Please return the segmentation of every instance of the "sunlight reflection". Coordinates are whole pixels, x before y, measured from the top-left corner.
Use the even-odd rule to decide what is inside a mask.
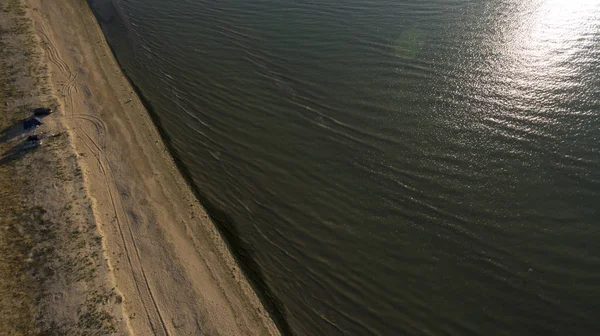
[[[572,82],[584,68],[582,64],[589,60],[592,54],[586,55],[598,45],[595,37],[600,27],[600,0],[553,0],[533,1],[525,5],[520,1],[511,1],[506,19],[497,21],[497,31],[502,33],[492,42],[492,54],[498,57],[491,61],[492,67],[491,71],[497,79],[503,78],[503,85],[495,82],[488,88],[504,95],[514,96],[529,93],[537,88],[546,92]],[[499,16],[507,14],[499,12]]]
[[[582,37],[596,33],[592,31],[598,24],[596,18],[600,11],[600,1],[594,0],[546,0],[539,5],[532,8],[533,11],[531,17],[526,16],[522,18],[529,21],[529,30],[528,34],[522,42],[529,43],[545,52],[553,52],[566,49],[573,43],[577,42]]]

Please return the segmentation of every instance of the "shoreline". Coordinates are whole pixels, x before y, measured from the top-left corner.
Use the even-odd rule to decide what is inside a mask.
[[[198,187],[194,185],[190,172],[173,150],[169,135],[164,130],[158,117],[151,103],[148,102],[141,90],[131,79],[124,68],[120,68],[123,74],[138,96],[156,127],[178,170],[197,199],[207,213],[210,219],[223,237],[225,243],[228,247],[230,251],[264,307],[270,314],[281,334],[286,335],[294,335],[285,316],[283,305],[272,292],[265,282],[260,270],[253,258],[252,254],[241,240],[235,228],[234,223],[230,220],[228,215],[222,210],[214,205],[209,199],[204,196]],[[118,58],[109,43],[108,45],[118,64]]]
[[[225,211],[214,205],[201,191],[193,182],[192,176],[188,169],[183,163],[181,159],[176,155],[171,143],[170,136],[165,132],[158,115],[151,104],[141,90],[130,77],[125,69],[119,64],[118,57],[107,39],[107,44],[111,51],[124,76],[140,100],[154,124],[175,165],[194,195],[198,201],[206,211],[210,219],[223,237],[225,243],[229,249],[243,273],[258,296],[264,307],[269,313],[280,331],[284,335],[294,335],[285,316],[283,305],[272,292],[266,283],[260,269],[254,260],[252,254],[239,237],[234,224],[229,218]],[[97,22],[102,26],[102,22]]]
[[[250,252],[241,241],[235,229],[234,224],[224,211],[213,205],[211,201],[207,199],[194,183],[191,174],[180,158],[176,155],[171,143],[170,136],[165,132],[158,115],[152,105],[143,93],[140,87],[136,85],[127,72],[126,69],[121,66],[116,53],[105,34],[106,43],[111,52],[123,75],[138,97],[155,126],[175,165],[189,187],[207,213],[210,219],[219,231],[233,256],[261,302],[271,316],[282,335],[293,335],[293,334],[287,322],[282,304],[271,291],[264,279]],[[90,8],[101,30],[103,24],[100,17],[95,14],[93,8]]]
[[[36,0],[24,0],[30,9],[37,33],[42,41],[50,64],[51,81],[57,92],[59,117],[71,136],[84,183],[85,194],[89,195],[96,224],[102,235],[104,255],[108,261],[107,272],[116,284],[125,321],[131,333],[163,335],[174,334],[279,335],[279,331],[255,290],[232,254],[231,247],[211,220],[171,154],[159,127],[117,62],[88,3],[76,0],[64,0],[59,4]]]

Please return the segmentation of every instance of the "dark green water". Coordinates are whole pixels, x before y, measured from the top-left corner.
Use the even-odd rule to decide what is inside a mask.
[[[243,258],[265,283],[259,284],[279,303],[278,309],[295,335],[600,335],[600,0],[489,0],[405,0],[221,0],[91,0],[120,62],[151,105],[174,151],[189,172],[204,201],[227,216],[229,232],[238,236]]]

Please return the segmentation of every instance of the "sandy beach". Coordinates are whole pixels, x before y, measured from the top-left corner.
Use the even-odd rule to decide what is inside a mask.
[[[6,98],[3,107],[12,117],[1,121],[8,126],[27,116],[35,105],[52,105],[56,112],[44,119],[43,132],[62,135],[50,138],[32,154],[17,158],[2,166],[4,176],[30,176],[32,171],[57,175],[56,179],[39,176],[44,180],[28,190],[3,178],[3,195],[28,195],[28,202],[43,209],[35,220],[55,223],[53,229],[62,245],[51,242],[31,243],[56,246],[55,268],[65,270],[71,259],[83,258],[87,277],[72,277],[68,271],[54,272],[38,297],[28,300],[30,309],[20,315],[44,315],[34,319],[48,330],[56,328],[78,334],[201,335],[278,335],[279,331],[236,263],[221,236],[177,169],[149,115],[119,68],[87,3],[79,0],[44,1],[40,0],[11,0],[17,10],[15,18],[23,17],[23,35],[31,40],[31,48],[38,51],[39,74],[30,85],[38,90],[37,94],[22,94],[18,99]],[[87,332],[81,329],[83,307],[88,307],[90,317],[107,317],[96,324],[89,323]],[[8,227],[23,220],[16,216],[5,216],[2,225]],[[42,160],[57,160],[62,176]],[[16,137],[3,143],[3,149],[8,150],[20,140]],[[23,273],[35,284],[33,268]],[[8,205],[2,204],[2,212],[8,214]],[[75,231],[78,238],[69,239]],[[5,15],[12,15],[7,6]]]

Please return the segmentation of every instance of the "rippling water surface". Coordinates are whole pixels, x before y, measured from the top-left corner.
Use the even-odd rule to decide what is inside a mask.
[[[295,335],[600,335],[600,1],[588,0],[443,0],[220,0],[92,0],[121,64],[152,105],[172,145],[204,197],[226,213],[287,320]]]

